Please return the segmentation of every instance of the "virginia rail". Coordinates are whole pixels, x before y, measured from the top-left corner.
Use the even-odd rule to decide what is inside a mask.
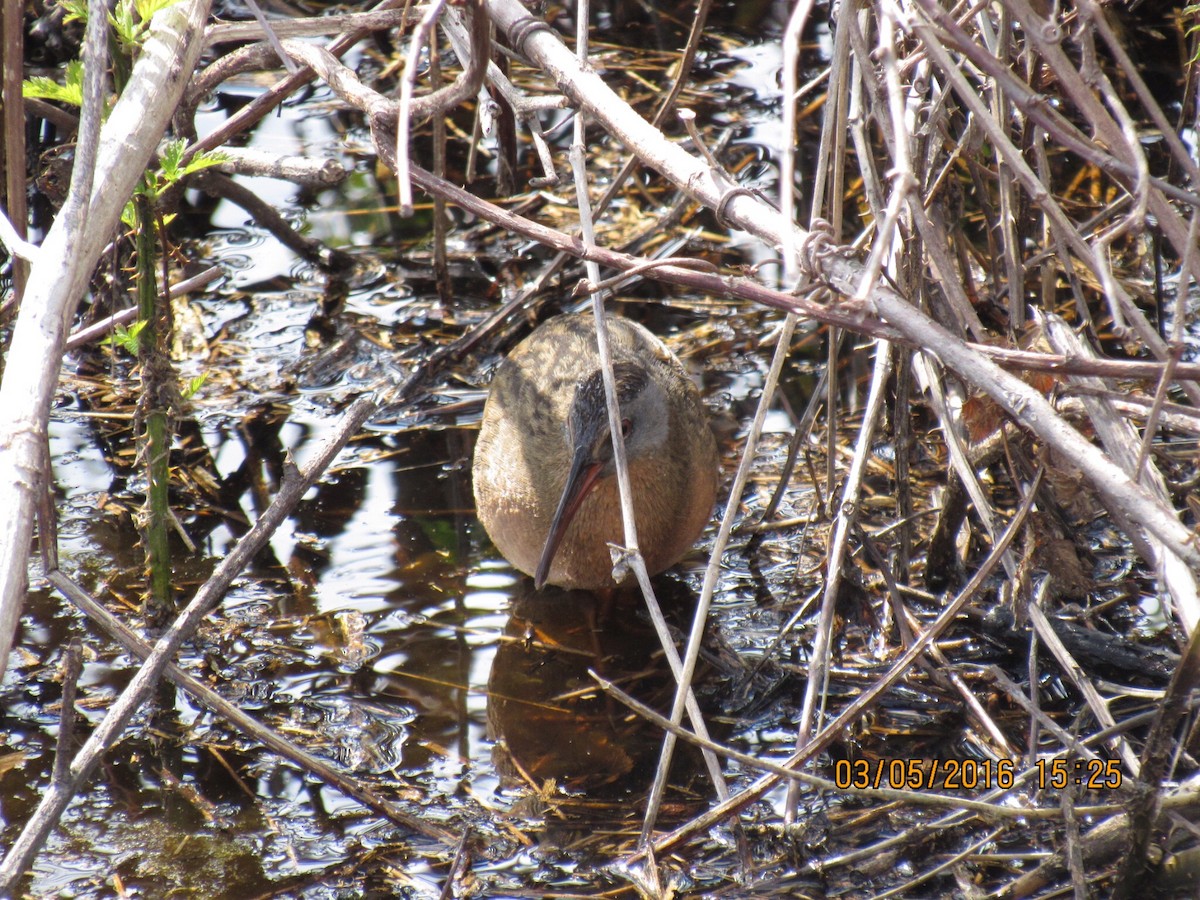
[[[589,314],[569,314],[550,319],[520,343],[498,367],[485,408],[472,466],[478,516],[498,549],[517,569],[534,576],[536,588],[548,583],[569,589],[602,590],[614,587],[609,543],[624,545],[623,523],[593,317]],[[710,518],[717,492],[718,464],[716,446],[698,393],[678,359],[655,335],[630,320],[609,316],[607,322],[641,552],[651,575],[665,570],[690,549]]]

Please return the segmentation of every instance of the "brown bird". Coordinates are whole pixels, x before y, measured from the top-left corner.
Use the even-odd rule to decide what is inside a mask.
[[[479,517],[495,545],[515,567],[534,577],[536,588],[548,583],[571,589],[600,590],[614,587],[609,543],[625,545],[619,494],[593,317],[572,313],[549,320],[518,345],[497,369],[485,407],[473,464],[474,491]],[[680,362],[658,338],[634,321],[608,316],[607,320],[640,548],[651,575],[665,570],[691,548],[711,515],[717,491],[718,461],[715,442],[698,393]]]

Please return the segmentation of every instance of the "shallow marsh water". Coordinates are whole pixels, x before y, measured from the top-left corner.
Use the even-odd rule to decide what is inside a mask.
[[[497,556],[473,515],[469,468],[475,410],[462,420],[384,435],[368,433],[357,439],[235,586],[181,662],[227,697],[310,750],[424,809],[435,821],[474,820],[490,828],[474,804],[497,810],[515,802],[519,836],[497,842],[497,878],[511,889],[538,884],[596,885],[578,869],[605,843],[593,837],[600,821],[620,845],[652,775],[659,739],[591,689],[588,669],[596,667],[645,701],[661,700],[668,681],[649,626],[628,608],[617,614],[618,627],[592,632],[591,597],[530,596],[530,581]],[[323,896],[339,882],[324,870],[370,848],[395,843],[397,830],[215,722],[181,693],[166,693],[147,738],[132,734],[111,754],[105,771],[72,808],[34,869],[33,895],[108,896],[118,882],[130,896],[250,896],[311,872],[322,877],[303,896]],[[88,721],[95,723],[133,671],[132,662],[93,637],[77,613],[35,579],[9,686],[5,752],[24,756],[0,781],[0,807],[11,829],[28,818],[53,761],[59,650],[80,634],[90,656],[80,685]],[[137,477],[106,462],[103,432],[69,395],[56,413],[53,435],[64,570],[100,596],[125,597],[124,615],[137,621],[142,561],[128,505]],[[301,458],[337,416],[317,390],[296,398],[281,429],[256,428],[253,443],[239,419],[250,412],[219,386],[195,400],[202,432],[222,481],[247,464],[268,485],[276,480],[286,450]],[[299,290],[274,300],[257,293],[246,331],[224,329],[267,397],[282,397],[270,360],[298,357],[307,310]],[[236,519],[202,511],[184,522],[198,549],[179,560],[175,588],[185,597],[237,540]],[[682,632],[704,558],[704,546],[657,584]],[[708,796],[687,759],[676,767],[676,790]],[[539,832],[550,848],[563,840],[553,863],[522,843]],[[539,802],[519,798],[554,781],[568,792]],[[239,498],[246,516],[262,511],[253,486]],[[732,575],[720,602],[736,604],[740,579]],[[694,806],[673,793],[667,812]],[[736,381],[745,396],[756,379],[750,374]],[[420,871],[402,874],[422,894]],[[362,884],[359,871],[341,883]]]
[[[532,593],[530,581],[499,558],[474,517],[469,460],[491,357],[484,355],[452,378],[421,411],[384,415],[349,446],[181,655],[180,664],[267,724],[435,822],[468,824],[491,854],[473,864],[482,895],[601,890],[618,882],[590,867],[633,841],[660,744],[659,733],[597,694],[587,670],[595,668],[644,701],[662,703],[670,684],[653,632],[635,606],[596,610],[592,598]],[[452,237],[456,300],[451,308],[438,302],[425,261],[387,251],[391,219],[369,166],[361,162],[343,189],[298,207],[294,188],[260,178],[246,185],[305,224],[309,233],[360,258],[338,314],[324,318],[331,284],[224,203],[210,212],[196,254],[225,268],[223,282],[177,307],[177,324],[190,346],[177,361],[181,381],[207,376],[191,407],[217,483],[237,486],[227,505],[193,509],[181,521],[196,550],[177,544],[174,588],[186,600],[269,500],[290,452],[302,459],[349,399],[391,372],[390,340],[437,342],[481,319],[495,303],[497,266],[512,266]],[[411,851],[417,840],[241,737],[178,692],[166,688],[70,809],[36,864],[27,890],[35,897],[436,896],[449,868],[452,847]],[[132,458],[129,415],[110,415],[108,378],[122,380],[130,364],[119,360],[104,372],[69,363],[51,429],[63,570],[130,621],[139,622],[143,561],[133,520],[142,482]],[[96,723],[136,669],[38,578],[36,563],[16,655],[6,680],[0,800],[6,842],[30,815],[53,765],[62,648],[82,638],[81,731]],[[704,298],[675,297],[674,311],[631,300],[626,309],[662,333],[686,357],[723,427],[727,471],[761,378],[760,337],[773,315],[711,307]],[[272,152],[339,153],[339,135],[320,116],[320,92],[313,103],[265,120],[251,145]],[[710,534],[684,563],[656,582],[674,627],[686,633]],[[677,761],[662,826],[702,807],[712,791],[686,751]],[[730,571],[717,601],[730,611],[752,598],[751,580]],[[750,614],[738,622],[738,642],[765,647],[779,622],[749,628]],[[774,78],[773,68],[749,50],[755,77]],[[723,334],[703,333],[704,322],[720,317]],[[218,104],[199,119],[224,117]],[[767,431],[787,423],[778,412]]]

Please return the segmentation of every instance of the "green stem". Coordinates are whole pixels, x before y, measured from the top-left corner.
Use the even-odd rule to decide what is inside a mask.
[[[136,198],[137,220],[137,274],[139,318],[146,323],[139,337],[139,357],[142,381],[141,418],[145,423],[143,457],[145,461],[148,487],[144,529],[151,602],[163,612],[170,607],[171,592],[169,479],[170,473],[172,371],[166,351],[169,328],[169,316],[159,308],[160,299],[155,270],[156,227],[150,202],[143,194]]]

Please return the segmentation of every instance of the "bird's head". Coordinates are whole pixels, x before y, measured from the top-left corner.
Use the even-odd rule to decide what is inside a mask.
[[[615,460],[604,388],[602,371],[598,368],[578,383],[564,430],[564,434],[571,460],[564,486],[535,575],[535,586],[539,588],[546,582],[555,555],[566,532],[584,500],[600,483],[616,474]],[[613,369],[627,460],[631,465],[661,452],[667,443],[669,435],[669,411],[666,393],[645,365],[635,360],[623,360],[614,364]]]

